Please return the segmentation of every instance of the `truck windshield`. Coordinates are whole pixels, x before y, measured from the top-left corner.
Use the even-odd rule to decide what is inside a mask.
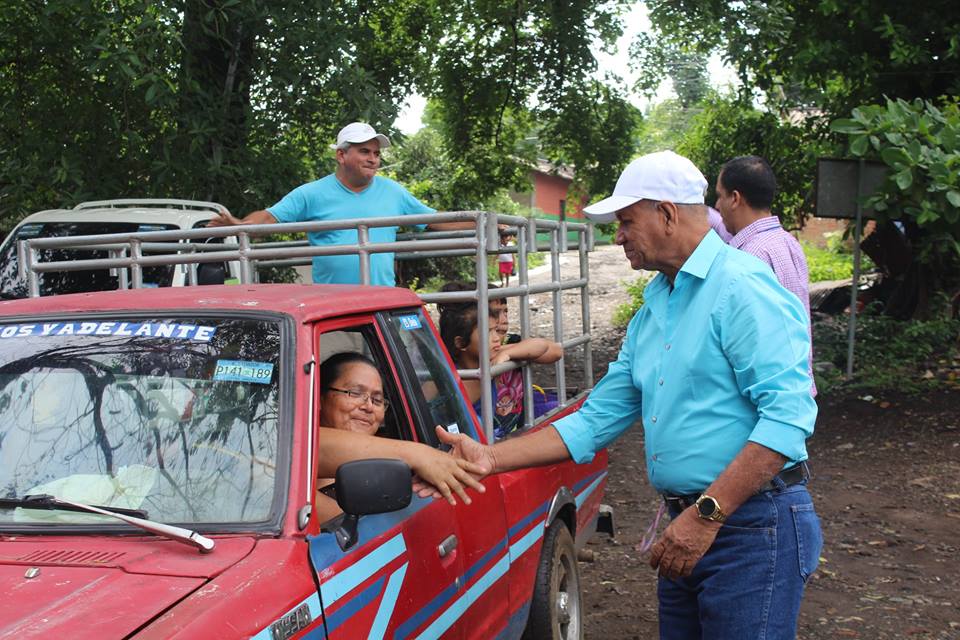
[[[0,498],[22,498],[28,495],[47,494],[87,504],[142,510],[150,520],[191,525],[266,522],[277,499],[281,323],[272,320],[159,317],[134,319],[50,320],[0,325]],[[15,508],[0,510],[0,528],[12,525],[117,524],[111,517],[70,511]]]
[[[23,224],[6,242],[0,254],[0,298],[28,298],[27,282],[19,278],[18,267],[17,241],[38,238],[60,237],[172,230],[180,228],[171,224],[146,224],[115,222],[51,222]],[[42,296],[95,291],[116,290],[119,286],[119,278],[106,269],[67,272],[52,272],[39,274],[40,292]],[[41,262],[67,261],[77,259],[96,259],[109,257],[106,251],[69,250],[45,250],[38,253]],[[174,266],[155,266],[143,268],[143,280],[146,286],[166,287],[172,283]]]

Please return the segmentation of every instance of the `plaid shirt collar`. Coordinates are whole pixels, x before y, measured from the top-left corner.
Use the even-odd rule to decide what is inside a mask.
[[[756,236],[765,232],[782,228],[778,216],[766,216],[750,224],[742,229],[730,239],[729,245],[735,248],[739,249],[751,239]]]

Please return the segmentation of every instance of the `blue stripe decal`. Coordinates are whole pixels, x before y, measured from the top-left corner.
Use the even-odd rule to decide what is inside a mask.
[[[402,624],[398,626],[394,634],[394,639],[405,639],[426,620],[432,617],[434,613],[444,606],[460,590],[462,583],[458,578],[437,595],[430,602]]]
[[[526,626],[531,601],[527,601],[524,605],[517,610],[509,619],[505,628],[496,636],[495,640],[515,640],[521,637]]]
[[[465,584],[470,582],[473,578],[495,555],[499,555],[506,547],[506,540],[501,540],[468,569],[464,574],[462,583]]]
[[[608,474],[606,471],[599,471],[585,477],[575,484],[572,488],[573,493],[579,493],[580,489],[590,483],[599,476]]]
[[[594,480],[588,488],[576,496],[576,506],[578,510],[581,507],[584,501],[596,490],[603,479],[603,475]]]
[[[515,543],[510,546],[509,555],[511,564],[532,546],[543,537],[545,521],[541,521],[532,529]]]
[[[383,640],[387,627],[396,605],[399,593],[409,563],[405,563],[393,573],[388,582],[377,613],[374,621],[368,635],[368,640]]]
[[[458,599],[422,633],[418,636],[416,640],[432,640],[439,639],[487,589],[507,572],[510,563],[506,554],[485,574]]]
[[[527,528],[529,524],[538,518],[543,516],[546,512],[550,502],[545,502],[536,509],[514,525],[508,529],[508,538],[512,538],[519,532]]]
[[[321,585],[324,606],[329,606],[370,578],[391,561],[403,554],[406,549],[402,534],[398,534],[352,565],[348,566]]]
[[[374,540],[389,532],[393,532],[403,526],[403,522],[434,502],[433,498],[421,499],[414,494],[411,504],[405,509],[395,512],[365,516],[359,520],[358,535],[361,541]],[[311,558],[315,567],[323,569],[331,566],[349,555],[356,555],[357,547],[353,548],[345,552],[340,549],[333,534],[328,532],[324,532],[317,535],[306,536],[310,546]]]
[[[387,577],[383,576],[367,587],[359,594],[353,597],[335,612],[327,617],[327,625],[328,629],[331,633],[367,605],[376,600]]]
[[[464,584],[468,583],[496,555],[503,551],[506,547],[506,541],[502,540],[471,566],[463,575],[432,599],[428,604],[423,607],[414,615],[397,628],[394,638],[406,638],[426,620],[430,619],[436,612],[445,606],[451,600]]]

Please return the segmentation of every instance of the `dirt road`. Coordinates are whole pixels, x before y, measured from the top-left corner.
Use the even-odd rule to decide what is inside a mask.
[[[901,396],[865,399],[852,395],[819,398],[820,410],[815,435],[809,442],[814,478],[810,487],[823,524],[825,544],[820,568],[811,580],[801,613],[799,637],[806,639],[860,638],[869,639],[960,639],[960,454],[960,392],[941,392],[918,396]],[[610,450],[611,463],[606,502],[614,507],[618,534],[614,541],[602,539],[589,546],[596,560],[580,564],[584,584],[587,639],[611,640],[657,637],[656,580],[653,572],[635,549],[658,507],[658,498],[646,483],[641,427],[628,431]],[[591,304],[595,377],[599,377],[616,354],[624,333],[609,323],[614,309],[627,298],[619,281],[635,278],[618,247],[602,247],[591,256]],[[544,336],[552,325],[549,298],[542,295],[533,324]],[[571,327],[578,316],[578,299],[564,297],[565,326]],[[574,353],[567,364],[567,378],[574,379],[582,370],[582,362]]]

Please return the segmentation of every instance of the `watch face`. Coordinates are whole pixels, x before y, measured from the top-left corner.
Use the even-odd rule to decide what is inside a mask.
[[[717,509],[717,505],[715,500],[708,497],[700,502],[698,506],[698,510],[701,515],[705,517],[710,517],[715,513]]]

